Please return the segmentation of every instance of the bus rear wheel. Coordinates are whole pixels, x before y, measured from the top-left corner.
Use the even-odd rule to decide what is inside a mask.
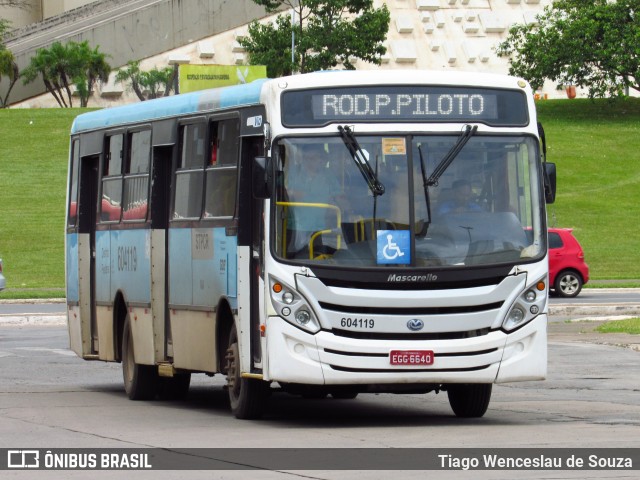
[[[491,396],[492,390],[492,384],[452,384],[447,387],[448,398],[451,407],[457,417],[470,418],[475,418],[482,417],[487,411]]]
[[[240,359],[237,332],[235,326],[233,326],[229,338],[229,344],[227,349],[225,358],[226,362],[225,366],[225,370],[227,378],[227,387],[230,403],[231,410],[235,417],[241,419],[256,419],[261,417],[264,412],[268,398],[269,392],[269,384],[261,380],[246,378],[242,378],[240,368]]]
[[[130,400],[149,400],[155,398],[158,381],[158,377],[155,366],[142,365],[135,362],[134,351],[134,342],[131,328],[129,315],[127,314],[124,326],[122,342],[122,365],[125,390]]]

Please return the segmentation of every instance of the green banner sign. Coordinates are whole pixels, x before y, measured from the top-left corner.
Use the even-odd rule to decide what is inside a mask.
[[[181,65],[179,68],[179,89],[180,93],[185,93],[212,88],[249,83],[257,79],[266,78],[266,66],[204,65]]]

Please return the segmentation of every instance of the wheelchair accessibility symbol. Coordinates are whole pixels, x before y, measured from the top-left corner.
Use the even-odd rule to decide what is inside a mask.
[[[377,233],[377,264],[411,264],[410,245],[410,231],[406,230],[379,230]]]

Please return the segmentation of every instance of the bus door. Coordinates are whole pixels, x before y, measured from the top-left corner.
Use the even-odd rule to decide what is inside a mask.
[[[240,187],[238,211],[239,220],[238,245],[239,249],[246,248],[246,262],[244,257],[239,259],[239,271],[247,270],[249,277],[249,290],[242,289],[238,292],[239,302],[245,302],[250,305],[250,316],[249,323],[251,359],[250,367],[252,373],[257,372],[262,362],[262,356],[260,326],[264,300],[264,221],[263,217],[264,209],[264,200],[254,198],[252,191],[252,165],[255,158],[264,154],[264,137],[260,136],[244,137],[242,143],[242,153],[240,173]]]
[[[96,263],[96,233],[99,156],[88,156],[82,158],[80,162],[80,182],[78,208],[78,235],[77,244],[80,310],[80,315],[82,338],[82,356],[86,357],[97,353],[97,333],[95,297]],[[83,281],[88,275],[89,281]]]
[[[168,305],[168,236],[168,228],[170,212],[170,191],[174,145],[153,147],[151,194],[151,216],[152,260],[151,265],[152,287],[152,310],[154,315],[155,349],[156,361],[165,361],[169,356],[169,342],[171,338]]]
[[[252,186],[253,182],[253,164],[255,157],[264,155],[265,143],[265,133],[268,129],[266,122],[266,113],[264,107],[253,107],[242,111],[241,132],[242,137],[239,176],[239,190],[237,211],[238,223],[238,282],[247,286],[238,289],[237,298],[239,321],[245,326],[239,333],[241,371],[256,374],[262,374],[262,355],[260,325],[264,315],[264,199],[254,198]]]

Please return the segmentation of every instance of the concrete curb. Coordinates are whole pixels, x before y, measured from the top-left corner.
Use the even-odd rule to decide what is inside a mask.
[[[30,314],[28,315],[0,315],[0,326],[13,326],[17,327],[32,326],[67,326],[67,319],[66,315],[34,314]]]
[[[618,316],[622,315],[629,316],[640,316],[640,305],[630,304],[625,304],[621,305],[565,305],[549,306],[549,315],[556,316],[574,316],[578,315],[583,316]]]

